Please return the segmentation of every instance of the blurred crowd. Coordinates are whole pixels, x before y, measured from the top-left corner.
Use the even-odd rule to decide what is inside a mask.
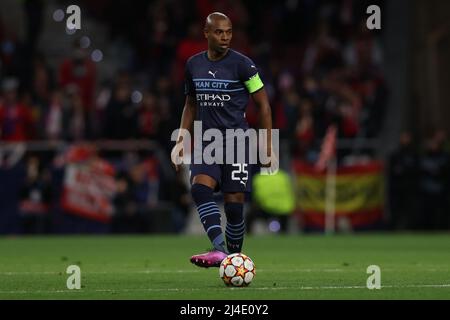
[[[171,132],[178,127],[183,105],[183,85],[184,65],[188,57],[207,48],[202,30],[205,17],[212,11],[225,12],[233,22],[233,48],[251,57],[257,64],[269,95],[273,116],[274,127],[280,129],[281,137],[287,143],[291,157],[314,163],[318,157],[323,136],[331,123],[338,127],[338,138],[349,140],[378,138],[382,127],[388,95],[383,72],[383,51],[379,31],[369,31],[365,25],[367,5],[377,3],[382,6],[383,1],[326,0],[262,1],[201,0],[189,1],[161,0],[150,1],[136,0],[131,3],[124,1],[79,1],[83,16],[107,29],[104,52],[115,52],[107,59],[115,76],[105,78],[98,65],[104,62],[91,56],[92,49],[79,32],[69,36],[74,46],[69,53],[56,58],[44,55],[39,45],[45,20],[52,19],[44,15],[47,2],[39,0],[24,0],[23,7],[26,22],[26,37],[20,40],[15,31],[0,21],[0,76],[2,80],[0,99],[0,141],[66,141],[72,143],[92,141],[143,139],[156,142],[168,158],[172,144],[170,140]],[[157,180],[161,185],[179,188],[176,193],[152,192],[138,187],[143,178],[147,185],[155,175],[135,168],[136,164],[156,158],[152,155],[136,153],[137,160],[130,166],[120,166],[116,178],[120,190],[114,202],[119,217],[131,225],[144,226],[141,220],[126,217],[140,217],[137,202],[143,203],[145,210],[150,210],[152,195],[160,202],[176,203],[176,209],[170,209],[177,231],[182,230],[190,203],[187,188],[182,177],[163,176],[157,164]],[[51,199],[47,181],[54,156],[43,156],[38,153],[29,156],[28,168],[39,161],[42,174],[27,174],[35,178],[28,181],[21,195],[32,197],[29,187],[40,184],[42,199]],[[251,126],[257,127],[257,113],[251,102],[246,116]],[[354,151],[349,149],[338,149],[338,159],[344,159]],[[120,153],[121,163],[125,163],[130,154]],[[69,4],[63,1],[54,1],[62,7]],[[374,150],[361,150],[370,157]]]
[[[108,45],[118,54],[110,58],[116,71],[113,79],[104,79],[98,72],[98,66],[90,54],[91,49],[80,35],[67,35],[73,38],[73,48],[67,56],[60,56],[52,68],[40,50],[37,41],[42,25],[45,3],[41,1],[25,1],[24,6],[34,30],[24,43],[17,42],[14,31],[0,24],[2,93],[0,110],[1,140],[16,141],[41,139],[74,141],[104,139],[154,139],[166,146],[172,131],[178,124],[183,101],[182,90],[185,61],[189,57],[207,47],[202,31],[205,15],[214,10],[226,12],[233,22],[233,48],[251,57],[257,63],[269,93],[273,112],[274,124],[291,143],[292,153],[299,157],[314,158],[314,151],[330,123],[338,124],[340,138],[376,137],[379,133],[383,117],[387,94],[382,71],[382,50],[376,33],[365,28],[364,4],[359,1],[292,1],[276,4],[264,1],[219,1],[198,0],[194,2],[159,0],[155,1],[135,1],[131,7],[124,2],[94,1],[82,1],[83,16],[87,16],[108,28]],[[247,113],[250,124],[256,126],[256,112],[251,104]]]
[[[401,135],[398,149],[393,152],[388,161],[389,183],[389,193],[392,228],[400,230],[450,230],[450,157],[448,141],[444,129],[432,130],[422,146],[418,145],[417,140],[411,132],[405,131]]]

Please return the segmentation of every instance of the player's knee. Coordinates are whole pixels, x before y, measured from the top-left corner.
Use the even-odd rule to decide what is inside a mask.
[[[194,202],[198,205],[205,202],[212,201],[213,197],[213,189],[205,185],[201,184],[193,184],[191,188],[191,192]]]
[[[233,223],[240,223],[243,219],[243,204],[241,203],[237,203],[227,202],[229,203],[225,203],[224,207],[228,222]]]
[[[240,192],[236,192],[238,193],[225,193],[224,195],[224,199],[225,203],[239,203],[243,204],[245,201],[245,194]]]

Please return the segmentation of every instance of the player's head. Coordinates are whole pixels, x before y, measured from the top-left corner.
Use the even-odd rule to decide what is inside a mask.
[[[232,37],[232,25],[231,21],[225,14],[218,12],[213,12],[206,17],[204,32],[205,37],[208,41],[208,48],[217,52],[223,53],[229,48]]]

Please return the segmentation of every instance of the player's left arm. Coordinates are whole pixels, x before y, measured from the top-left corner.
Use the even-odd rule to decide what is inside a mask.
[[[257,91],[251,94],[253,100],[258,111],[259,127],[267,130],[267,150],[266,150],[268,158],[272,157],[272,116],[271,109],[266,89],[262,88]]]
[[[266,153],[267,157],[271,160],[269,164],[263,167],[271,167],[275,160],[274,155],[272,152],[273,148],[272,135],[272,114],[268,96],[263,83],[259,75],[258,70],[253,61],[248,58],[242,60],[239,66],[239,71],[240,77],[252,98],[258,111],[259,124],[259,128],[267,130],[266,132],[267,136]]]
[[[270,137],[271,139],[272,121],[272,114],[270,105],[267,93],[265,89],[261,87],[261,89],[251,94],[253,100],[258,111],[259,125],[260,129],[266,129],[268,135],[269,141],[268,145],[270,149],[271,144]]]

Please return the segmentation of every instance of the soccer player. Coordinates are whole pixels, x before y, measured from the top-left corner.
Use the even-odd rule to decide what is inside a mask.
[[[272,127],[271,111],[267,95],[254,62],[244,55],[229,48],[232,37],[232,23],[226,15],[215,11],[206,18],[204,35],[208,42],[208,50],[190,57],[186,65],[185,78],[185,103],[180,125],[180,129],[191,130],[194,121],[201,121],[203,130],[218,129],[225,134],[226,129],[248,129],[245,113],[250,94],[259,111],[260,128],[268,130],[268,137],[265,151],[270,160],[272,155],[271,131]],[[204,228],[213,246],[212,251],[192,256],[190,261],[199,267],[218,267],[227,254],[241,252],[245,230],[243,207],[246,193],[251,191],[251,167],[248,163],[200,164],[191,163],[191,192]],[[221,225],[221,214],[218,206],[213,198],[213,193],[220,190],[224,193],[224,207],[227,220],[224,237]],[[181,135],[177,140],[174,150],[182,141]],[[174,168],[178,170],[176,163]]]

